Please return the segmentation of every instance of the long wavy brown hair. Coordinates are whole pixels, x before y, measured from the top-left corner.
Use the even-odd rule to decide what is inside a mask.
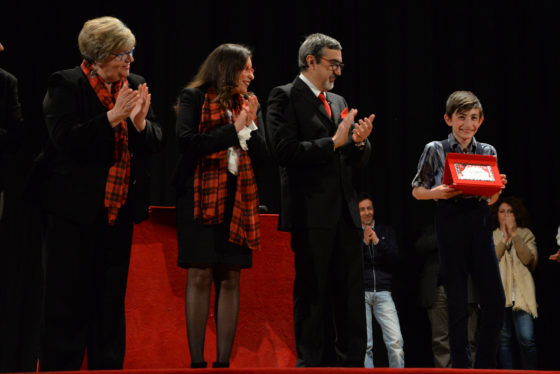
[[[252,56],[252,52],[248,47],[237,44],[222,44],[211,52],[199,68],[198,72],[190,83],[187,84],[186,88],[198,88],[215,87],[218,101],[225,109],[232,109],[240,104],[235,99],[231,92],[237,85],[239,75],[246,65],[248,58]]]

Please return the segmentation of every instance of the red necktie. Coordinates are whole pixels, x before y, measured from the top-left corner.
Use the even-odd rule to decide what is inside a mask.
[[[321,92],[318,96],[321,101],[322,101],[324,106],[326,110],[328,115],[329,115],[329,118],[332,118],[331,108],[326,100],[325,95]]]

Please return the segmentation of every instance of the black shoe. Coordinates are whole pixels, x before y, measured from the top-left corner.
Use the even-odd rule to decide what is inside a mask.
[[[191,368],[206,368],[207,366],[207,362],[203,361],[204,362],[191,362]]]
[[[214,362],[212,366],[212,368],[229,368],[229,362]]]

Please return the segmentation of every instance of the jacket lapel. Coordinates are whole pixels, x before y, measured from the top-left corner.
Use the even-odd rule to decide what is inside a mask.
[[[333,105],[335,104],[329,99],[330,94],[326,92],[326,98],[331,108],[332,116],[332,118],[331,123],[332,121],[336,127],[340,121],[341,108],[337,105]]]
[[[329,116],[321,100],[317,97],[314,94],[304,81],[297,77],[294,82],[294,88],[298,90],[303,99],[307,101],[316,111],[320,113],[322,121],[327,128],[331,129],[335,126],[333,120]],[[333,114],[333,119],[335,113],[331,105],[331,110]],[[328,95],[327,100],[328,102]]]

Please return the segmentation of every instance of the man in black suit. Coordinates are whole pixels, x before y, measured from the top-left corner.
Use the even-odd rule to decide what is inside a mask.
[[[25,137],[30,133],[24,129],[24,122],[18,92],[18,78],[0,67],[0,372],[12,372],[35,371],[37,364],[37,356],[40,322],[41,281],[40,266],[40,245],[37,224],[29,206],[24,203],[22,192],[29,163],[30,141]],[[0,42],[0,53],[5,49]]]
[[[363,286],[363,259],[361,249],[361,226],[356,193],[352,185],[352,169],[367,164],[372,149],[368,139],[372,127],[373,115],[353,123],[357,109],[348,110],[344,97],[327,92],[333,88],[335,79],[341,75],[343,64],[340,43],[331,37],[321,34],[311,34],[302,44],[299,50],[299,62],[300,74],[292,83],[274,88],[269,95],[267,118],[269,139],[280,166],[281,190],[281,205],[278,230],[291,231],[291,247],[295,254],[294,309],[294,323],[298,366],[362,366],[366,343]]]
[[[10,164],[13,162],[10,159],[21,140],[21,136],[23,127],[23,120],[21,112],[21,106],[18,99],[17,78],[8,72],[0,68],[0,223],[4,212],[5,187],[9,184],[9,179],[6,174]],[[5,49],[0,42],[0,53]]]

